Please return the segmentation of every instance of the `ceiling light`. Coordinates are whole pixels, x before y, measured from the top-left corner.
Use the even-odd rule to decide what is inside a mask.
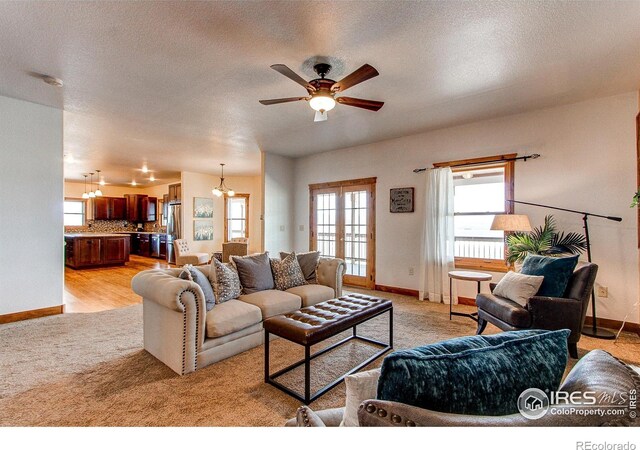
[[[99,183],[102,187],[103,186],[106,184],[104,180],[105,179],[101,179]]]
[[[335,106],[336,102],[332,96],[323,94],[319,94],[312,97],[309,101],[310,106],[317,111],[324,112],[332,110]]]
[[[42,75],[42,80],[47,84],[56,87],[61,87],[63,86],[63,82],[61,79],[57,78],[47,75]]]
[[[154,182],[155,180],[155,179],[154,175],[151,175],[149,179],[149,181]]]
[[[135,180],[134,179],[131,183],[132,186],[137,186],[137,184]]]
[[[83,191],[82,197],[83,199],[87,199],[89,198],[89,194],[86,192],[86,188],[87,174],[83,174],[84,178],[84,193]]]
[[[95,192],[92,190],[93,188],[93,183],[92,179],[94,172],[90,173],[90,190],[88,194],[89,198],[95,198],[96,196]]]
[[[219,197],[223,195],[223,194],[227,194],[227,196],[233,197],[235,194],[234,190],[231,189],[226,186],[224,182],[224,163],[221,163],[221,171],[220,184],[212,190],[212,192],[215,196]]]
[[[103,194],[102,191],[98,188],[97,188],[94,193],[96,197],[100,197],[104,195]],[[97,174],[97,178],[100,179],[100,170],[96,170]]]
[[[142,170],[143,173],[148,173],[148,169],[147,165],[143,165]]]

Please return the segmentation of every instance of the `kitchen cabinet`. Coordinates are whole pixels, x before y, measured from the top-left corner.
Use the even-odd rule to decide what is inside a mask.
[[[109,265],[121,265],[126,263],[129,259],[130,239],[128,235],[105,235],[97,234],[94,236],[84,234],[82,235],[65,235],[65,262],[67,266],[78,269],[88,267],[95,267]]]
[[[158,198],[140,194],[125,194],[126,204],[126,220],[133,223],[152,222],[157,220],[157,199]]]
[[[169,204],[176,204],[181,203],[181,184],[176,184],[172,185],[169,185],[169,189],[168,200]]]
[[[97,220],[124,220],[127,218],[126,213],[126,208],[127,204],[125,198],[107,197],[97,197],[93,199],[94,211],[93,219]]]
[[[151,255],[150,240],[150,235],[148,234],[139,234],[139,236],[138,255],[148,257],[152,256]]]
[[[114,264],[129,260],[129,243],[130,239],[127,235],[122,237],[105,237],[103,240],[103,262],[106,264]]]
[[[140,218],[142,222],[155,222],[157,219],[157,197],[143,197],[141,201],[140,214],[141,214]]]

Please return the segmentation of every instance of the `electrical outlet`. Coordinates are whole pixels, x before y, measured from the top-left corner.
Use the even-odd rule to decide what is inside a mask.
[[[299,225],[299,231],[304,231],[304,225]]]
[[[410,276],[414,276],[414,267],[409,267],[408,271],[409,275]]]
[[[283,225],[280,226],[280,231],[283,232],[285,231],[285,226]]]
[[[597,285],[596,294],[598,297],[603,298],[608,298],[608,287],[605,286]]]

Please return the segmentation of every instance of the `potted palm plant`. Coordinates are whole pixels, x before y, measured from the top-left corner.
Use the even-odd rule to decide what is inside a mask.
[[[555,220],[552,215],[546,215],[544,221],[544,225],[535,228],[530,232],[515,232],[507,237],[507,262],[510,264],[521,263],[528,253],[549,256],[560,256],[568,254],[582,254],[587,248],[585,236],[579,233],[572,232],[566,233],[557,231]]]

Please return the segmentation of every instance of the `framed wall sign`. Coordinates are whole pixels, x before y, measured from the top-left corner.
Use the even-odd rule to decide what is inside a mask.
[[[414,187],[407,187],[405,188],[398,188],[390,189],[390,213],[401,213],[414,212]]]

